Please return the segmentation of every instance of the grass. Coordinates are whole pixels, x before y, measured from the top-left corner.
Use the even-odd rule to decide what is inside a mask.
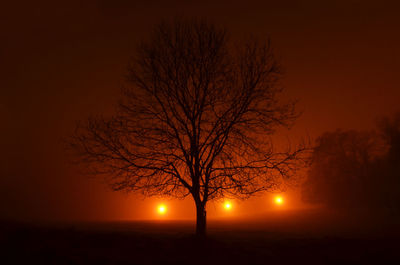
[[[254,220],[214,220],[209,222],[208,239],[200,240],[193,236],[193,223],[185,221],[90,222],[52,223],[27,223],[5,222],[1,223],[0,244],[3,253],[0,264],[149,264],[396,264],[399,259],[400,236],[396,219],[386,223],[368,221],[363,218],[334,218],[327,216],[293,213],[283,213],[279,215],[258,218]]]

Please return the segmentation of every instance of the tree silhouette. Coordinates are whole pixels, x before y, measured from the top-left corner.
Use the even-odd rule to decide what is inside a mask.
[[[376,131],[343,131],[339,130],[322,134],[317,140],[312,156],[312,164],[309,170],[305,181],[302,186],[302,200],[311,203],[318,203],[338,209],[349,211],[353,214],[355,209],[365,210],[373,215],[382,214],[400,214],[400,114],[398,113],[390,117],[384,117],[378,120]]]
[[[141,44],[128,69],[127,84],[122,90],[122,95],[116,114],[110,118],[90,118],[83,126],[79,126],[71,144],[79,152],[81,160],[87,162],[95,173],[107,175],[114,190],[140,191],[146,196],[158,195],[182,198],[191,195],[195,202],[197,215],[196,234],[206,235],[206,203],[211,200],[227,197],[247,198],[256,193],[276,188],[289,178],[301,161],[302,147],[277,153],[273,148],[270,137],[278,126],[289,126],[297,116],[293,103],[281,104],[277,96],[282,89],[276,85],[282,74],[272,52],[269,41],[264,42],[253,40],[241,45],[232,45],[228,39],[227,31],[205,21],[193,20],[176,20],[169,23],[161,23],[156,27],[150,40]]]
[[[400,215],[400,111],[390,116],[379,119],[377,123],[377,126],[381,136],[387,148],[387,152],[381,159],[377,161],[377,172],[381,177],[375,187],[379,187],[379,192],[385,200],[384,201],[385,208],[390,211],[391,214]]]
[[[302,199],[307,202],[312,203],[320,203],[332,207],[344,209],[370,205],[367,200],[370,200],[371,174],[375,168],[373,164],[379,152],[379,148],[377,145],[377,137],[373,134],[369,132],[363,132],[351,130],[347,131],[336,130],[332,132],[327,132],[321,135],[317,140],[312,156],[312,163],[310,167],[305,181],[302,186]]]

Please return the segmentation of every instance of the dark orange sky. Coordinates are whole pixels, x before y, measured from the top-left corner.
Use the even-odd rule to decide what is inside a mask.
[[[133,196],[113,193],[100,181],[80,174],[69,164],[61,140],[72,132],[76,121],[89,115],[110,111],[122,84],[124,71],[137,42],[146,37],[153,26],[161,20],[179,15],[205,17],[226,26],[235,38],[250,34],[261,36],[269,35],[286,71],[284,82],[287,97],[299,99],[299,108],[305,112],[288,136],[295,138],[307,134],[314,138],[326,130],[343,129],[372,129],[377,116],[390,114],[399,109],[400,89],[400,29],[399,5],[394,1],[207,1],[161,1],[95,0],[83,4],[78,1],[22,1],[5,4],[0,9],[0,71],[1,75],[0,114],[1,121],[0,206],[0,218],[25,219],[115,219],[148,218],[153,215],[155,199],[139,201]],[[180,210],[171,213],[171,217],[187,217],[191,216],[190,202],[169,202],[178,205]],[[241,206],[241,210],[268,207],[269,197],[263,197]],[[218,204],[211,206],[218,212]]]

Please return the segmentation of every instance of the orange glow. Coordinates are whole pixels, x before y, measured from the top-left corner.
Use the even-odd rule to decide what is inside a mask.
[[[284,203],[282,202],[284,202],[282,197],[278,196],[274,198],[276,199],[274,200],[276,204],[280,205]]]
[[[224,206],[225,210],[231,210],[232,208],[232,204],[228,201],[224,203]]]
[[[158,206],[157,210],[160,215],[164,215],[167,211],[167,207],[163,204],[162,204]]]

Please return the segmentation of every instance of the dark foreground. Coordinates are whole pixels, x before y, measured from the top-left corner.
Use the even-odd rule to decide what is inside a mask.
[[[172,222],[121,222],[99,223],[59,223],[43,224],[2,222],[0,231],[1,255],[0,264],[202,264],[400,264],[400,238],[396,220],[382,223],[369,221],[364,218],[352,219],[346,223],[346,217],[336,221],[329,217],[321,218],[316,221],[316,216],[301,216],[294,214],[283,214],[269,219],[250,220],[233,222],[228,220],[211,221],[209,225],[209,237],[201,241],[192,235],[193,223],[180,221]]]

